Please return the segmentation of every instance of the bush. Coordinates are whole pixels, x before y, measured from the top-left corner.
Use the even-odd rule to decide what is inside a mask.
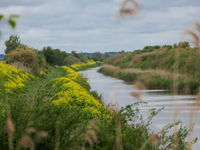
[[[178,47],[183,48],[189,48],[190,46],[189,42],[179,42],[178,45]]]
[[[30,49],[26,49],[26,50],[22,48],[16,48],[18,49],[14,50],[7,54],[5,59],[7,63],[12,64],[18,62],[22,63],[24,66],[29,67],[30,67],[30,68],[34,66],[34,65],[39,63],[39,60],[37,54],[34,50]]]
[[[0,63],[0,93],[0,97],[5,96],[6,96],[7,93],[11,93],[15,89],[24,87],[26,82],[34,79],[34,76],[33,76],[26,72],[21,70],[18,70],[13,67],[9,65],[7,65]]]
[[[86,79],[80,75],[79,76],[78,72],[75,71],[69,67],[63,66],[64,67],[60,67],[62,68],[65,75],[65,77],[69,78],[78,83],[83,87],[89,91],[90,91],[90,86]]]
[[[44,47],[42,52],[43,52],[44,55],[46,59],[47,63],[49,63],[51,65],[61,65],[59,66],[65,65],[65,60],[68,56],[67,53],[58,49],[54,49],[49,46],[48,47]]]
[[[73,64],[76,64],[81,63],[81,60],[74,56],[69,56],[65,58],[64,63],[69,66]]]
[[[89,61],[86,63],[75,64],[71,65],[71,68],[77,71],[84,70],[92,67],[96,67],[97,65],[98,64],[94,61]]]

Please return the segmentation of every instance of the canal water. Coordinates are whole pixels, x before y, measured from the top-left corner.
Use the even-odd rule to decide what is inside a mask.
[[[180,120],[185,125],[191,125],[191,119],[195,123],[193,135],[194,137],[198,137],[200,139],[200,111],[196,109],[195,100],[195,95],[170,95],[167,91],[159,90],[139,90],[131,84],[129,84],[119,79],[113,78],[102,74],[98,72],[99,67],[88,70],[78,72],[87,79],[91,86],[91,89],[96,91],[103,96],[103,101],[105,105],[110,103],[115,104],[119,107],[121,107],[141,101],[148,103],[140,105],[140,109],[144,117],[150,109],[154,108],[159,109],[165,107],[153,120],[152,127],[151,125],[152,130],[157,130],[161,129],[167,124],[172,123],[176,120]],[[141,97],[142,98],[138,99],[130,95],[131,92],[135,92],[140,93]],[[194,146],[194,150],[200,150],[200,140],[199,140]],[[196,110],[195,112],[194,114],[194,110]]]

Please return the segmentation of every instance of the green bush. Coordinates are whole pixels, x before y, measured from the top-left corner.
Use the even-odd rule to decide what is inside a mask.
[[[44,47],[42,51],[46,59],[47,63],[49,63],[51,65],[61,65],[59,66],[65,65],[65,60],[68,56],[67,53],[58,49],[54,49],[49,46],[48,47]]]

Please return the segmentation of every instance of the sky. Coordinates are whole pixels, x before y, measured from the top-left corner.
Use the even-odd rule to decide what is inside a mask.
[[[22,43],[34,48],[41,50],[45,46],[50,46],[54,48],[58,48],[63,51],[70,52],[74,50],[78,52],[93,52],[98,51],[102,52],[115,51],[119,51],[123,50],[128,51],[132,51],[137,49],[141,49],[145,46],[150,45],[156,45],[173,44],[185,40],[184,31],[189,28],[192,28],[195,22],[200,20],[200,0],[138,0],[140,7],[140,11],[134,16],[130,16],[123,19],[119,19],[118,15],[121,4],[123,0],[0,0],[0,14],[7,16],[11,14],[18,14],[21,16],[17,21],[17,28],[12,30],[5,21],[0,21],[0,30],[3,34],[0,38],[0,53],[4,53],[5,46],[4,42],[8,39],[11,34],[16,34],[19,36]]]

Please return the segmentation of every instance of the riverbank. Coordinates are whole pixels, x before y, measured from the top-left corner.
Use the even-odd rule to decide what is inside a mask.
[[[179,44],[158,46],[147,46],[140,50],[136,50],[131,52],[122,52],[115,55],[105,60],[104,59],[104,63],[109,65],[103,67],[100,71],[105,74],[122,79],[126,81],[134,82],[137,81],[142,83],[148,89],[165,89],[170,91],[173,93],[191,94],[195,94],[199,92],[200,82],[200,48],[198,47],[190,47],[189,42],[180,42]]]
[[[77,147],[81,147],[84,142],[88,143],[84,135],[91,120],[100,120],[103,122],[112,118],[112,113],[96,99],[93,96],[90,91],[90,86],[85,78],[81,76],[75,71],[69,67],[64,66],[52,68],[45,74],[41,77],[36,77],[25,71],[16,69],[10,65],[0,64],[0,114],[0,138],[1,140],[0,145],[1,149],[9,149],[11,144],[14,148],[21,147],[20,149],[24,148],[45,149],[54,149],[58,140],[60,149],[64,149],[64,147],[76,147],[76,143],[80,143]],[[28,143],[22,143],[28,138]],[[76,134],[83,135],[78,138]],[[59,137],[55,133],[59,132]],[[7,125],[9,120],[9,127]],[[8,129],[5,130],[6,125]],[[12,141],[8,141],[12,139]],[[65,139],[67,140],[60,140]]]
[[[0,137],[1,141],[0,145],[1,149],[59,149],[63,150],[67,148],[72,149],[94,149],[98,150],[105,149],[115,149],[120,146],[123,149],[133,149],[137,150],[141,148],[146,150],[161,147],[167,147],[165,140],[172,145],[176,144],[176,140],[181,139],[181,144],[177,143],[177,147],[186,147],[188,142],[186,139],[187,135],[187,128],[180,128],[178,139],[170,138],[175,136],[173,133],[168,134],[168,130],[173,129],[173,125],[163,130],[163,132],[154,133],[149,127],[152,118],[157,114],[157,110],[154,109],[150,110],[148,118],[144,121],[142,117],[138,118],[141,114],[139,110],[139,103],[129,105],[119,111],[110,107],[110,109],[99,102],[92,94],[90,89],[90,85],[84,77],[70,67],[65,66],[52,68],[49,70],[41,77],[36,77],[27,72],[20,70],[18,70],[9,65],[1,64],[0,67],[0,85],[1,89],[0,94]],[[2,90],[9,91],[6,93]],[[154,142],[160,143],[155,145]]]
[[[136,68],[123,68],[125,69],[116,66],[105,64],[98,71],[106,75],[121,79],[128,82],[136,82],[140,84],[138,88],[155,89],[163,89],[168,90],[171,92],[173,92],[185,94],[195,94],[198,92],[200,84],[198,80],[197,79],[193,79],[191,76],[184,74],[173,73],[163,70],[156,70],[150,69],[144,70]]]
[[[81,71],[80,74],[87,78],[91,86],[91,89],[97,91],[98,93],[102,93],[103,99],[105,104],[109,104],[111,102],[116,103],[118,107],[123,107],[127,105],[131,104],[135,102],[144,102],[139,108],[143,116],[147,116],[148,110],[152,109],[156,109],[165,108],[157,115],[156,115],[152,121],[151,128],[153,130],[159,130],[163,128],[167,124],[172,123],[176,120],[180,120],[184,125],[191,125],[191,120],[195,121],[192,123],[195,123],[192,136],[200,138],[199,132],[200,132],[199,126],[200,124],[200,112],[198,108],[199,106],[196,100],[196,96],[192,95],[175,95],[168,92],[163,92],[163,90],[148,90],[146,89],[142,90],[138,90],[135,85],[123,81],[123,80],[108,76],[98,72],[99,66],[98,68],[94,68],[85,71]],[[130,95],[131,92],[136,92],[140,94],[140,98],[139,99]],[[193,150],[199,150],[200,144],[200,140],[194,145]]]

